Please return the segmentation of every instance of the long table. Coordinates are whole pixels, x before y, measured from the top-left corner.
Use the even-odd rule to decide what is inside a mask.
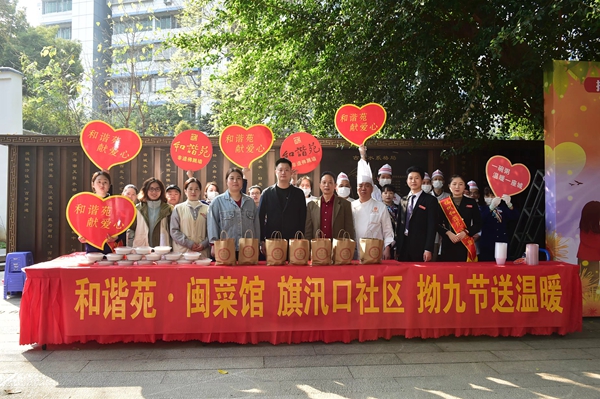
[[[505,336],[564,334],[582,330],[582,294],[578,266],[555,262],[543,262],[538,266],[514,265],[498,266],[491,263],[403,263],[389,261],[376,265],[318,266],[206,266],[184,265],[150,266],[76,266],[84,255],[74,254],[25,268],[27,277],[20,308],[20,344],[63,344],[92,341],[103,343],[126,342],[187,341],[251,343],[342,342],[374,340],[399,335],[409,338],[474,335]]]

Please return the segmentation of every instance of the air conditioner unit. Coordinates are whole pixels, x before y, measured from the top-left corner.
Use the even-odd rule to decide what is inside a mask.
[[[172,0],[164,0],[164,4],[166,5],[170,5],[172,4]]]

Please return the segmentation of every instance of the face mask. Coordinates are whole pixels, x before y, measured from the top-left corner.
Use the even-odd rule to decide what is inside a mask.
[[[485,200],[486,205],[488,205],[488,207],[491,203],[493,199],[493,198],[486,197],[484,200]]]
[[[302,190],[304,193],[305,197],[308,197],[311,193],[312,190],[309,188],[302,188]]]
[[[392,183],[392,180],[390,179],[380,179],[379,181],[381,186],[383,187],[384,186]]]
[[[340,197],[345,198],[349,196],[350,194],[350,188],[348,187],[338,187],[336,191]]]
[[[432,185],[422,185],[421,187],[424,192],[426,193],[430,193],[432,189]]]
[[[216,191],[210,191],[208,192],[207,193],[207,199],[211,201],[219,195],[220,194]]]
[[[433,180],[433,184],[432,182],[434,188],[438,189],[442,188],[444,183],[442,181],[436,180],[434,182]]]

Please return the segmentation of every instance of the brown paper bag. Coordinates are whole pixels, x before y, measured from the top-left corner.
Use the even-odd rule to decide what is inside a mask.
[[[377,264],[381,263],[383,253],[384,241],[380,239],[374,238],[369,238],[370,231],[367,231],[364,237],[360,239],[359,250],[359,256],[360,264]]]
[[[351,264],[354,254],[356,247],[355,241],[350,238],[350,234],[346,231],[342,229],[339,233],[337,238],[333,238],[332,251],[333,265],[346,265]]]
[[[322,231],[320,229],[316,231],[316,237],[311,240],[311,257],[313,266],[327,265],[331,265],[331,260],[332,244],[330,239],[325,237]]]
[[[294,265],[308,265],[308,263],[310,252],[310,244],[309,240],[305,239],[304,235],[301,231],[297,231],[294,239],[289,239],[289,264]]]
[[[214,241],[215,265],[236,265],[235,250],[235,240],[232,238],[228,238],[227,232],[223,230],[220,235],[220,239]],[[222,237],[225,236],[225,238]]]
[[[245,232],[244,236],[239,239],[239,244],[238,261],[238,265],[258,265],[258,250],[259,246],[258,239],[253,238],[253,231],[249,229]],[[248,239],[248,233],[250,233],[250,237]]]
[[[281,232],[276,231],[272,233],[271,239],[265,239],[266,253],[266,257],[267,265],[277,266],[281,265],[285,265],[287,259],[288,241],[282,238]]]

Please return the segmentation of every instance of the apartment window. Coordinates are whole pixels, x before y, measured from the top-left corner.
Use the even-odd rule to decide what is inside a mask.
[[[72,0],[58,0],[56,1],[44,1],[42,4],[42,13],[45,14],[61,12],[70,11],[72,10]]]
[[[157,18],[156,24],[156,28],[159,29],[175,29],[180,27],[176,17],[173,15],[168,15],[164,16],[161,16]]]
[[[56,37],[59,38],[70,40],[71,38],[71,28],[70,26],[68,27],[59,27]]]

